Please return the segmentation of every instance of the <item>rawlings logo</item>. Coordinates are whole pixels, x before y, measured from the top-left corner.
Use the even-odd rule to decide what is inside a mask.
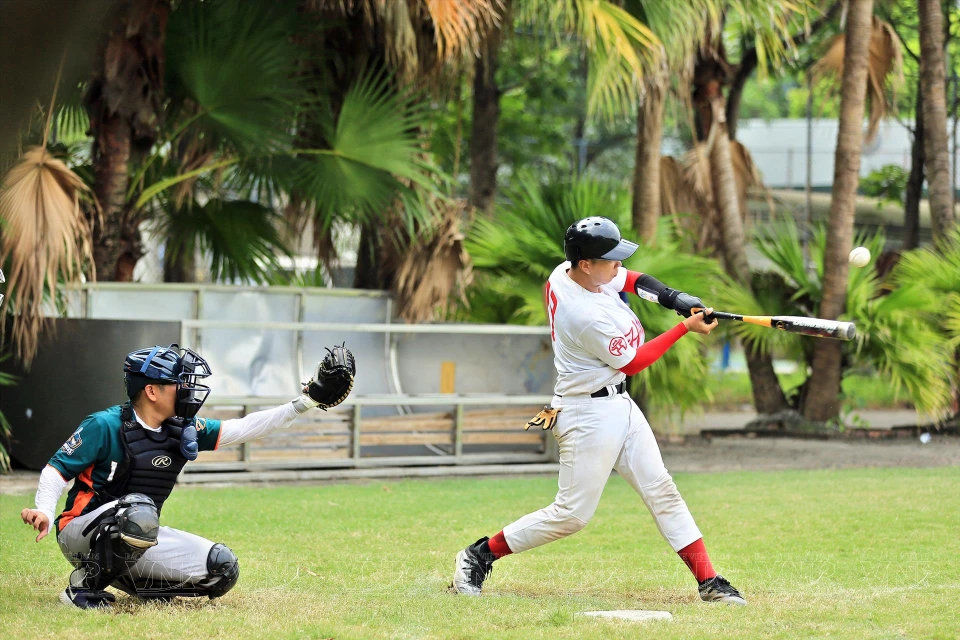
[[[163,455],[155,457],[152,461],[153,466],[163,468],[170,466],[172,462],[171,457]]]
[[[620,356],[624,354],[627,350],[627,343],[624,337],[616,337],[611,340],[608,348],[611,354],[615,356]]]

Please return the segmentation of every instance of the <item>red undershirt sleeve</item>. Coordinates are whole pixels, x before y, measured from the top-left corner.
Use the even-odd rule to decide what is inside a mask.
[[[688,332],[686,327],[682,322],[673,328],[641,346],[632,360],[619,370],[627,375],[633,375],[648,367],[661,357],[669,348]]]
[[[629,293],[636,293],[636,281],[643,273],[626,270],[626,277],[625,282],[620,292]]]

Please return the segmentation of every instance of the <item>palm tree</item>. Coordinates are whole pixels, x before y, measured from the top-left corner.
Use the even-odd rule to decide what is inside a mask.
[[[870,45],[872,34],[873,0],[850,0],[847,18],[839,126],[829,224],[824,260],[823,297],[818,316],[827,319],[836,319],[845,310],[848,273],[848,255],[852,247],[855,200],[859,180],[860,152],[863,138],[862,123],[865,110]],[[805,419],[817,422],[824,422],[839,415],[840,407],[839,401],[842,351],[839,342],[822,340],[815,343],[812,364],[811,380],[804,412]]]
[[[89,83],[84,101],[90,117],[90,129],[94,139],[92,152],[94,176],[93,189],[103,211],[103,217],[94,221],[94,257],[98,276],[105,280],[132,280],[133,267],[141,254],[137,226],[130,220],[128,208],[129,168],[133,155],[151,148],[156,138],[163,100],[164,58],[164,42],[169,6],[168,0],[124,0],[116,8],[117,18],[102,40],[94,74]]]
[[[28,370],[38,348],[40,335],[51,324],[43,307],[51,302],[59,303],[58,288],[62,283],[79,282],[92,265],[92,250],[86,212],[96,219],[99,215],[95,200],[81,177],[50,151],[48,144],[56,99],[56,89],[44,117],[40,145],[29,147],[4,176],[0,191],[0,270],[6,276],[6,288],[0,302],[0,344],[5,336],[7,323],[13,323],[10,332],[11,350],[21,365]],[[61,77],[58,71],[55,88]]]
[[[576,35],[583,46],[588,80],[587,93],[587,117],[610,117],[631,111],[640,94],[640,82],[650,69],[660,69],[662,44],[646,26],[618,3],[607,0],[526,0],[513,5],[513,0],[505,0],[500,20],[491,24],[484,33],[479,53],[474,66],[474,93],[472,127],[470,141],[470,203],[487,214],[492,214],[497,186],[497,148],[500,90],[495,77],[498,64],[499,50],[505,35],[517,23],[558,36]]]
[[[944,242],[956,222],[953,206],[950,179],[950,164],[946,120],[944,37],[943,15],[940,0],[918,0],[920,22],[919,27],[921,52],[920,59],[920,92],[922,96],[924,152],[929,193],[932,232],[935,244],[939,245]]]
[[[698,46],[696,39],[689,37],[691,33],[703,33],[717,24],[717,3],[712,0],[686,0],[669,4],[647,0],[638,0],[627,5],[628,9],[664,43],[664,55],[657,66],[644,76],[641,95],[637,109],[637,139],[633,180],[632,216],[634,227],[647,244],[656,242],[659,217],[662,213],[661,200],[661,150],[664,108],[671,81],[671,75],[679,76],[677,85],[682,86],[690,82],[692,70],[692,58]]]
[[[750,34],[756,43],[756,49],[765,53],[760,59],[761,69],[773,64],[781,64],[792,47],[791,36],[796,18],[805,20],[811,8],[808,4],[785,3],[778,7],[759,0],[733,0],[721,3],[723,18],[718,26],[708,29],[698,52],[693,74],[692,100],[697,113],[696,125],[708,162],[713,204],[718,212],[722,251],[728,273],[738,282],[749,288],[751,275],[746,252],[746,241],[742,217],[746,206],[739,197],[728,128],[724,90],[730,78],[730,71],[723,34],[725,29],[742,34]],[[774,374],[771,354],[763,352],[748,342],[745,348],[756,408],[762,414],[776,413],[787,408],[786,399]]]

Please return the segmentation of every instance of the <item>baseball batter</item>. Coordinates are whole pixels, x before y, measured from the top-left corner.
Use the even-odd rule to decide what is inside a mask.
[[[315,407],[326,408],[344,401],[352,388],[355,371],[353,355],[343,346],[332,349],[318,366],[315,377],[305,384],[299,397],[284,405],[228,421],[194,418],[211,390],[200,381],[212,374],[206,361],[195,352],[173,345],[142,349],[129,354],[124,363],[125,384],[129,402],[90,415],[53,456],[41,474],[34,509],[23,509],[21,519],[39,532],[35,541],[43,540],[54,523],[61,552],[75,568],[60,598],[63,603],[83,609],[109,608],[116,598],[104,588],[113,586],[144,599],[169,600],[177,596],[207,596],[212,599],[226,594],[239,580],[239,561],[230,548],[187,532],[159,525],[160,512],[182,468],[202,451],[258,439],[291,425],[298,416]],[[63,513],[53,518],[58,499],[70,480],[74,480]]]
[[[592,518],[613,468],[636,490],[652,515],[661,534],[683,560],[699,582],[699,595],[703,601],[747,604],[743,596],[714,570],[696,523],[665,466],[649,423],[625,390],[625,378],[647,368],[689,331],[708,335],[718,324],[693,311],[704,306],[700,299],[669,288],[649,275],[628,271],[620,263],[634,253],[638,245],[622,239],[617,225],[603,217],[588,217],[569,226],[564,238],[565,261],[553,271],[544,290],[558,375],[552,404],[528,424],[552,430],[559,446],[559,490],[552,505],[514,521],[491,538],[484,537],[458,553],[452,587],[457,593],[478,596],[495,560],[513,553],[523,552],[580,531]],[[629,291],[687,317],[677,326],[647,343],[639,319],[618,295]]]

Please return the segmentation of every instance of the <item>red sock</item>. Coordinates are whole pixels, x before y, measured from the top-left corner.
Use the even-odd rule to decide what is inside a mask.
[[[713,568],[702,538],[701,538],[677,552],[696,578],[698,582],[710,579],[717,575]]]
[[[511,554],[512,552],[505,540],[503,530],[488,540],[488,545],[493,555],[498,559],[504,556]]]

